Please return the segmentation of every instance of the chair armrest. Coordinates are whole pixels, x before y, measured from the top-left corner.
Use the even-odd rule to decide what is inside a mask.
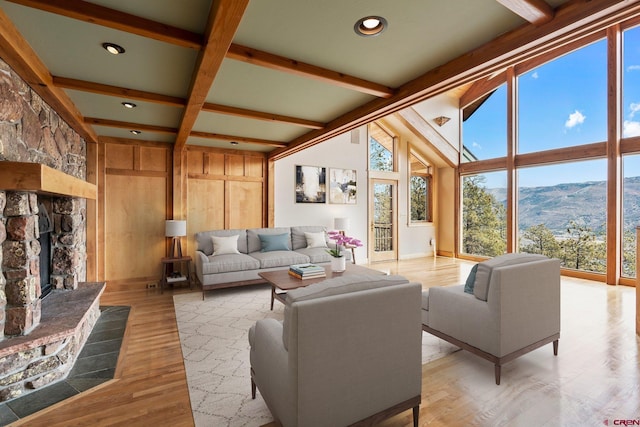
[[[292,374],[289,369],[288,354],[284,347],[282,338],[283,334],[282,323],[274,319],[261,319],[256,322],[249,332],[249,340],[251,345],[250,354],[250,362],[254,380],[260,393],[269,406],[278,416],[282,420],[286,420],[295,414],[291,414],[294,400]]]
[[[200,283],[204,283],[203,278],[203,264],[207,262],[208,262],[208,257],[201,251],[197,250],[195,253],[195,260],[194,258],[195,269],[196,275]]]

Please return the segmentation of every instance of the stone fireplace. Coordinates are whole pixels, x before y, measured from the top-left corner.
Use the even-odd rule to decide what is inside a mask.
[[[96,199],[96,186],[86,182],[86,142],[5,63],[0,59],[0,401],[9,400],[66,377],[100,314],[99,298],[104,289],[104,283],[86,283],[87,248],[86,233],[87,222],[86,213],[87,200]],[[40,208],[44,206],[51,221],[49,269],[49,280],[53,290],[48,297],[41,299],[40,251]]]

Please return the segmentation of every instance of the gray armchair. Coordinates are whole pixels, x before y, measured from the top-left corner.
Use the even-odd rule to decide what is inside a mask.
[[[418,425],[419,407],[421,399],[421,368],[420,283],[411,283],[399,276],[351,275],[335,279],[331,279],[289,292],[287,296],[283,323],[272,319],[259,320],[249,331],[252,390],[252,398],[256,397],[256,386],[276,420],[284,426],[327,426],[368,425],[413,408],[414,426]]]
[[[549,343],[553,343],[554,356],[558,354],[558,342],[560,334],[560,261],[540,255],[522,254],[513,253],[500,256],[478,264],[474,267],[465,285],[438,287],[433,287],[423,292],[422,313],[423,330],[439,337],[494,363],[496,384],[500,384],[501,366],[509,361]]]

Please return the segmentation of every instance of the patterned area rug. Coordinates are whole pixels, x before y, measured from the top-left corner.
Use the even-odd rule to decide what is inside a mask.
[[[259,393],[255,400],[251,400],[248,330],[259,319],[268,318],[283,319],[283,305],[276,301],[273,312],[269,309],[270,301],[270,288],[267,284],[247,287],[234,288],[208,292],[203,302],[201,293],[175,294],[174,301],[192,408],[196,426],[258,427],[274,420]],[[429,334],[423,333],[422,360],[424,364],[458,350],[458,348]]]

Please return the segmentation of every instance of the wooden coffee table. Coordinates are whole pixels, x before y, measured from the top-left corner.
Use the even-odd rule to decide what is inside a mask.
[[[274,304],[274,300],[278,300],[284,304],[287,291],[307,286],[330,278],[343,277],[346,275],[361,274],[376,274],[385,275],[386,273],[353,264],[347,264],[344,272],[337,273],[331,271],[331,265],[324,266],[326,277],[315,278],[302,280],[290,275],[288,269],[264,272],[258,274],[271,285],[271,310],[273,310]]]

